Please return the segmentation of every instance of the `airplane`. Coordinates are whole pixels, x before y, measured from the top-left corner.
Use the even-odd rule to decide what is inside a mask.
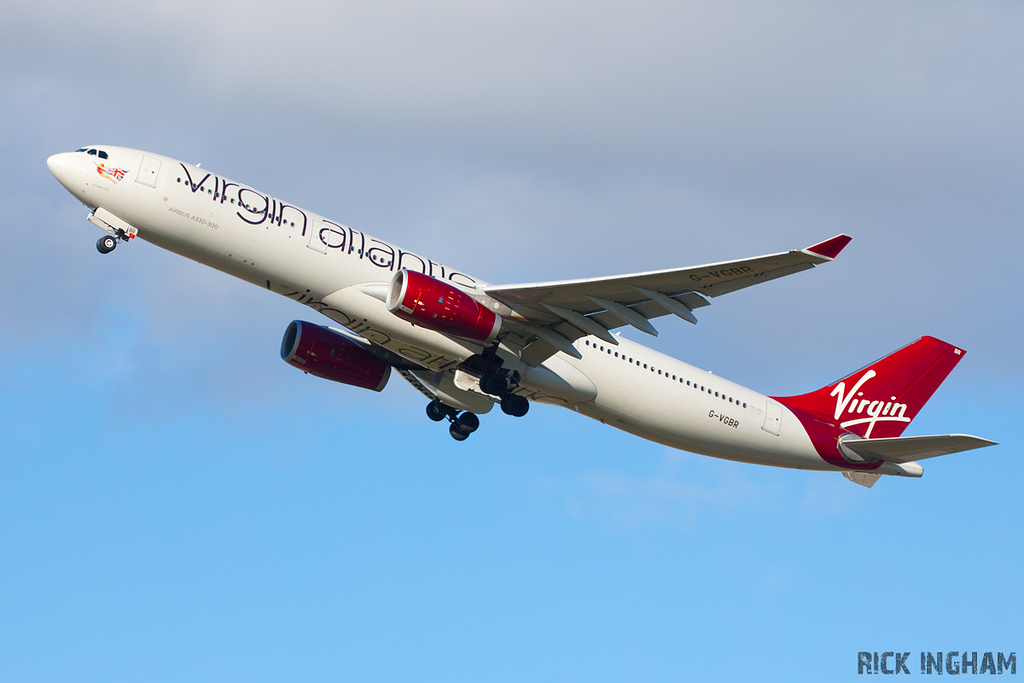
[[[652,320],[669,314],[696,325],[695,311],[710,304],[709,299],[833,261],[852,239],[842,234],[802,249],[712,264],[606,277],[497,286],[186,162],[140,150],[98,144],[48,157],[47,166],[59,182],[90,210],[88,220],[106,232],[95,245],[104,254],[138,238],[294,300],[326,316],[335,326],[295,320],[286,327],[281,349],[282,360],[312,376],[379,392],[396,372],[426,397],[428,419],[447,423],[454,440],[465,441],[496,403],[509,416],[524,417],[533,403],[558,405],[645,439],[677,449],[728,460],[795,469],[840,472],[851,481],[870,488],[883,475],[921,477],[919,460],[994,445],[988,439],[962,434],[902,436],[905,429],[966,352],[928,335],[835,382],[804,395],[781,397],[761,394],[627,339],[614,329],[628,327],[657,336]]]

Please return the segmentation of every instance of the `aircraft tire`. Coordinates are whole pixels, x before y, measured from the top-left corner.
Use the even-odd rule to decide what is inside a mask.
[[[469,433],[462,431],[457,422],[453,422],[449,429],[451,435],[453,439],[460,442],[465,440],[469,437]]]
[[[114,250],[117,244],[117,240],[113,236],[107,235],[102,237],[97,241],[96,246],[97,250],[102,254],[108,253]]]
[[[483,392],[491,395],[500,396],[508,391],[509,385],[508,378],[495,374],[484,374],[480,380],[480,385]]]
[[[526,415],[529,409],[529,401],[524,397],[513,394],[508,394],[501,399],[501,408],[504,413],[514,417],[522,417]]]
[[[426,414],[430,420],[437,422],[444,420],[447,414],[443,405],[437,400],[429,402],[426,408]]]
[[[471,412],[467,411],[460,414],[456,421],[456,423],[461,431],[468,435],[474,432],[479,428],[480,422],[478,416]]]

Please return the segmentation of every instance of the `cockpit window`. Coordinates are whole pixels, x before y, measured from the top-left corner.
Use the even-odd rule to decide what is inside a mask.
[[[94,155],[94,157],[97,153],[97,150],[93,149],[89,149],[87,153],[90,155]]]
[[[108,159],[108,155],[105,151],[92,148],[82,148],[75,151],[78,152],[85,152],[90,155],[97,156],[102,159]]]
[[[99,158],[103,159],[107,159],[108,155],[105,151],[99,150],[98,153]]]
[[[81,152],[85,152],[88,150],[85,148],[81,148],[77,150],[74,151],[77,153]]]

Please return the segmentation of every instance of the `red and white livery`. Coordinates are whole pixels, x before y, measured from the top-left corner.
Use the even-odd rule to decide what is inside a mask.
[[[96,245],[105,254],[134,236],[305,304],[332,320],[335,327],[294,320],[285,332],[280,355],[287,363],[317,377],[380,392],[395,372],[428,397],[427,414],[434,421],[448,421],[451,437],[464,441],[496,403],[508,415],[523,417],[532,402],[560,405],[642,438],[698,454],[764,465],[841,472],[852,481],[869,487],[883,474],[920,477],[920,459],[991,445],[991,441],[968,435],[902,436],[905,429],[965,353],[962,349],[926,336],[840,381],[801,396],[771,398],[621,337],[615,329],[628,326],[656,336],[652,320],[669,314],[696,324],[695,312],[715,297],[832,261],[851,240],[843,234],[807,248],[729,262],[608,277],[537,283],[494,285],[188,163],[144,151],[101,145],[49,157],[47,165],[61,184],[91,210],[88,219],[106,232]]]

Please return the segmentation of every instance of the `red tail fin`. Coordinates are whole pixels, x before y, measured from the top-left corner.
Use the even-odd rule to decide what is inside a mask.
[[[932,337],[925,336],[913,343],[831,385],[804,395],[774,399],[787,407],[866,438],[886,438],[899,436],[965,354],[963,350]]]

